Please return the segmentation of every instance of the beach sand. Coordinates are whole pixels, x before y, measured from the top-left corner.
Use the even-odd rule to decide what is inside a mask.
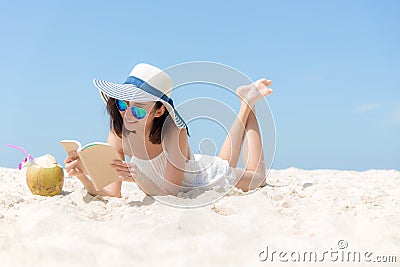
[[[25,182],[25,171],[0,167],[0,266],[192,266],[309,266],[307,261],[294,262],[299,255],[315,252],[320,262],[311,266],[359,266],[369,259],[368,266],[398,266],[400,262],[400,172],[395,170],[369,170],[364,172],[331,170],[304,170],[293,168],[281,170],[270,170],[267,187],[245,194],[239,190],[235,190],[213,204],[198,208],[187,209],[168,206],[146,195],[133,184],[124,184],[122,198],[96,197],[89,196],[75,177],[66,177],[62,194],[54,197],[44,197],[32,195]],[[343,252],[359,253],[362,257],[359,263],[346,263],[346,256],[342,262]],[[373,262],[377,256],[397,256],[397,263],[393,264]]]

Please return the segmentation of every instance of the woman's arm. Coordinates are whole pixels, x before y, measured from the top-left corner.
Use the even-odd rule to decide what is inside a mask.
[[[163,189],[170,194],[177,195],[182,184],[186,162],[189,158],[189,147],[187,134],[186,129],[180,129],[173,127],[174,129],[167,133],[170,135],[165,140],[165,147],[168,153],[167,156],[167,162],[164,176],[165,180]]]
[[[120,181],[112,183],[105,187],[101,190],[96,190],[93,183],[81,170],[76,167],[80,160],[76,151],[72,151],[68,156],[64,162],[65,167],[67,172],[69,176],[76,176],[81,182],[89,193],[93,195],[109,196],[116,197],[121,197],[121,188],[122,182]],[[116,149],[121,159],[124,160],[124,155],[122,151],[122,140],[112,131],[110,131],[107,141],[110,144]]]

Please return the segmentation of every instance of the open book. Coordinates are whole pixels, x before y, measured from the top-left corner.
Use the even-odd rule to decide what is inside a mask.
[[[87,175],[89,176],[95,186],[96,190],[100,190],[109,184],[118,181],[122,180],[118,176],[118,172],[110,165],[115,160],[121,160],[117,152],[114,147],[107,143],[97,142],[93,142],[86,145],[82,147],[79,141],[73,140],[62,140],[60,142],[63,147],[68,154],[72,151],[75,150],[79,156],[80,162],[77,167]]]

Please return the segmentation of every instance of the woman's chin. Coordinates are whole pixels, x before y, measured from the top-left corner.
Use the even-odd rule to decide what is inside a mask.
[[[125,128],[130,131],[135,131],[137,127],[136,126],[137,121],[132,121],[132,122],[125,120],[124,123],[124,128]]]

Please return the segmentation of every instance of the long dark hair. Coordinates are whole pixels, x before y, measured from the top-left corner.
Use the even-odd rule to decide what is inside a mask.
[[[117,107],[116,103],[117,99],[109,97],[107,101],[106,109],[110,117],[110,130],[113,130],[121,139],[123,132],[123,119]],[[161,144],[162,138],[163,138],[162,133],[162,128],[167,117],[168,117],[169,113],[166,108],[164,112],[160,117],[155,117],[151,128],[149,136],[149,140],[154,144]],[[152,111],[151,112],[155,111],[161,108],[163,104],[161,101],[157,101]]]

